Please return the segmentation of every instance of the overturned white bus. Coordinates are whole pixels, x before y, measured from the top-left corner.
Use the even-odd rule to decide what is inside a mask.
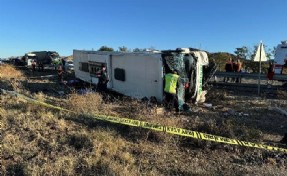
[[[142,98],[146,97],[148,98],[155,97],[160,103],[164,98],[164,74],[173,70],[177,70],[181,78],[181,83],[179,87],[180,92],[178,95],[179,100],[184,100],[187,95],[196,102],[200,101],[204,93],[202,89],[206,77],[203,74],[203,66],[207,66],[209,63],[207,53],[203,51],[196,50],[189,48],[180,48],[175,50],[169,50],[158,52],[133,52],[129,53],[117,52],[92,51],[78,50],[74,50],[73,52],[75,75],[77,78],[95,85],[99,82],[96,74],[101,68],[102,63],[106,65],[109,78],[109,81],[107,87],[112,90],[125,95],[137,98]]]

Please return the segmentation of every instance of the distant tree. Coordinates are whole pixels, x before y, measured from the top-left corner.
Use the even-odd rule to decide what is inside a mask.
[[[268,52],[270,53],[270,58],[268,59],[274,59],[275,55],[276,47],[272,47],[274,48],[268,48]]]
[[[258,45],[254,45],[252,50],[250,50],[250,58],[251,58],[250,60],[245,62],[246,68],[247,69],[252,72],[258,73],[260,68],[259,67],[259,63],[253,61],[258,48]],[[270,60],[272,56],[272,49],[266,47],[268,46],[264,45],[264,49],[266,54],[267,60]],[[269,66],[268,62],[262,62],[261,66],[262,70],[262,73],[267,73],[268,68]]]
[[[150,47],[145,50],[155,51],[157,49],[153,46]]]
[[[120,47],[119,46],[119,51],[122,52],[128,52],[128,48],[124,46]]]
[[[133,52],[142,52],[144,49],[135,48],[134,50],[133,48]]]
[[[272,53],[270,48],[266,49],[266,56],[268,59],[269,61],[272,57]]]
[[[237,55],[236,56],[242,59],[247,59],[248,57],[249,50],[248,49],[246,46],[242,46],[244,47],[236,48],[237,49],[233,52]]]
[[[271,50],[272,55],[275,56],[275,53],[277,48],[275,47],[274,46]]]
[[[104,46],[102,46],[102,47],[97,50],[100,51],[114,51],[114,49],[110,47]]]
[[[252,50],[250,52],[250,60],[254,60],[255,55],[258,47],[258,45],[254,45]]]
[[[251,60],[247,60],[243,63],[246,63],[244,64],[245,66],[245,70],[249,72],[258,73],[259,71],[259,63],[257,62],[255,62]],[[262,72],[263,73],[267,73],[269,65],[269,63],[267,62],[262,62],[261,66]]]
[[[215,62],[217,66],[217,70],[220,71],[225,71],[225,66],[227,59],[231,58],[234,59],[236,58],[236,56],[232,54],[223,52],[217,52],[215,53],[209,53],[208,56],[210,61],[214,60],[214,62]]]

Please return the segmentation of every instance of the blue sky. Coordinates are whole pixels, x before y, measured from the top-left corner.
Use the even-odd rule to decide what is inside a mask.
[[[268,47],[272,48],[287,38],[287,30],[286,15],[287,1],[283,0],[165,0],[0,0],[0,57],[20,56],[30,51],[49,50],[56,51],[63,56],[72,55],[73,49],[96,50],[104,45],[117,49],[121,46],[125,46],[131,49],[140,48],[173,49],[179,47],[194,47],[213,52],[227,52],[234,53],[235,48],[245,46],[252,47],[262,40]]]

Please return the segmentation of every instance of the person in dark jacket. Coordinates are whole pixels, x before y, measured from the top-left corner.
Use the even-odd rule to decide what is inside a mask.
[[[43,72],[44,70],[44,65],[42,61],[39,61],[38,66],[38,70]]]
[[[107,84],[109,81],[108,75],[107,74],[106,65],[104,64],[102,64],[102,68],[101,69],[96,75],[98,79],[98,82],[96,90],[98,92],[103,93],[107,92]]]
[[[57,69],[58,79],[59,83],[62,83],[63,79],[63,70],[62,65],[59,65]]]
[[[65,70],[66,66],[66,60],[63,58],[61,59],[63,72],[67,71]]]

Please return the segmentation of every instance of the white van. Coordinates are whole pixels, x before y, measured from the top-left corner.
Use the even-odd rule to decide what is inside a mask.
[[[283,64],[284,66],[286,59],[287,61],[287,39],[286,41],[282,41],[281,44],[278,45],[275,51],[275,59],[274,57],[275,65],[275,73],[280,74],[282,69]]]

